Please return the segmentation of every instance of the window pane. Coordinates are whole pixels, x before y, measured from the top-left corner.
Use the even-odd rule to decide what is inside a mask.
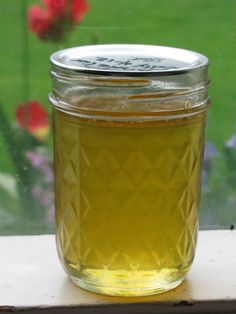
[[[235,0],[164,0],[121,0],[117,1],[103,0],[81,0],[79,6],[74,6],[68,19],[63,21],[64,7],[53,7],[49,13],[41,0],[1,0],[1,53],[0,64],[1,72],[0,91],[0,149],[1,153],[0,170],[0,234],[37,233],[52,232],[54,220],[51,114],[51,109],[47,99],[51,87],[48,58],[52,52],[62,48],[80,45],[112,43],[134,43],[173,46],[198,51],[208,56],[210,60],[210,75],[211,81],[210,94],[212,105],[209,111],[206,135],[205,155],[202,176],[202,199],[200,213],[200,226],[205,229],[218,228],[232,228],[236,222],[236,93],[235,85],[236,69],[235,57],[236,45],[236,24],[235,20],[236,4]]]

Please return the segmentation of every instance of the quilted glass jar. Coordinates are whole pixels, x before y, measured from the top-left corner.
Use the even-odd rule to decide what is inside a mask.
[[[138,296],[163,292],[173,288],[180,284],[193,262],[197,238],[198,224],[198,213],[201,185],[201,169],[203,156],[205,119],[209,101],[207,93],[209,80],[207,75],[208,59],[201,54],[181,49],[157,46],[137,45],[100,45],[71,48],[56,52],[51,57],[52,92],[49,97],[53,106],[56,221],[56,234],[58,253],[65,270],[75,284],[92,291],[109,295]]]

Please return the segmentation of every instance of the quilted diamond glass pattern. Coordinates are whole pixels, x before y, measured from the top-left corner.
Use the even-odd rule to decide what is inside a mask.
[[[56,198],[57,241],[60,258],[66,270],[76,283],[88,289],[105,293],[139,295],[167,290],[177,285],[183,278],[192,263],[196,244],[198,221],[198,212],[200,193],[200,177],[202,158],[205,114],[199,113],[191,117],[153,123],[131,124],[99,123],[81,120],[77,117],[54,110]]]

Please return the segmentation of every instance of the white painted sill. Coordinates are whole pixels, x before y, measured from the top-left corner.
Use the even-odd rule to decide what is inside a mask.
[[[236,231],[229,231],[200,231],[197,252],[194,264],[185,281],[176,289],[164,294],[142,298],[122,298],[102,296],[87,292],[75,286],[66,276],[59,263],[56,252],[54,236],[50,235],[38,236],[24,236],[0,237],[0,313],[15,313],[19,312],[37,314],[69,314],[73,313],[86,314],[133,314],[174,313],[236,313]]]

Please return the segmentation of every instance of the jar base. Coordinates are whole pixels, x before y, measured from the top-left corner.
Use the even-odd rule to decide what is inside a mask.
[[[112,286],[104,285],[100,284],[97,282],[92,282],[84,279],[78,278],[71,276],[69,276],[73,283],[78,286],[86,290],[100,294],[114,296],[133,297],[146,296],[150,295],[163,293],[173,289],[182,283],[184,277],[179,278],[175,280],[170,281],[166,280],[153,280],[147,285],[142,287],[133,285],[135,286],[130,285],[127,287],[121,285],[116,287]]]

